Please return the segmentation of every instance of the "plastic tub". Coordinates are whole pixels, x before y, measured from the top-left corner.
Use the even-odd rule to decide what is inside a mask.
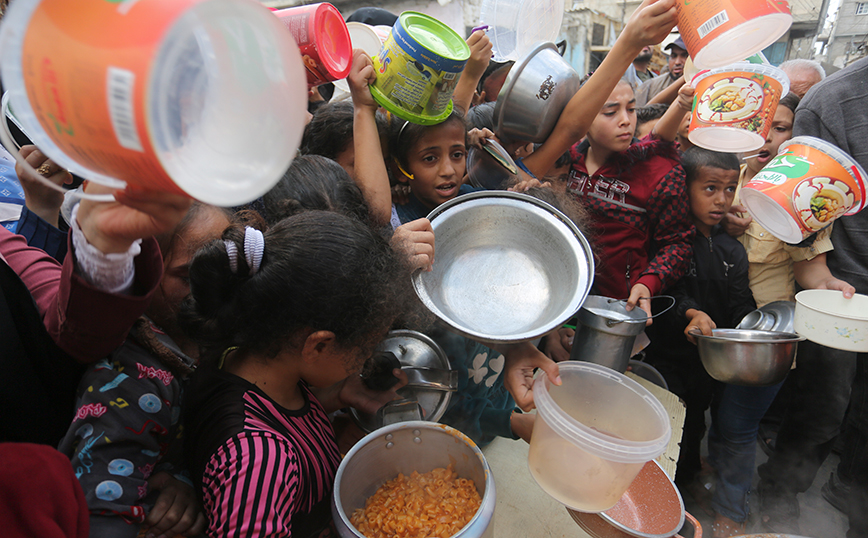
[[[571,509],[586,512],[601,512],[614,506],[647,462],[657,457],[665,450],[671,435],[670,420],[663,406],[649,391],[625,376],[606,367],[591,363],[567,361],[559,364],[562,386],[551,386],[546,376],[539,376],[534,383],[534,399],[538,412],[530,445],[528,461],[531,474],[543,490],[559,502]]]
[[[345,78],[349,73],[353,56],[351,38],[347,26],[338,10],[330,3],[319,3],[286,8],[273,12],[285,25],[292,35],[300,49],[304,66],[306,71],[308,88]]]
[[[679,32],[694,63],[700,68],[716,68],[740,61],[762,50],[776,41],[789,30],[793,19],[786,1],[774,0],[705,0],[691,2],[685,1],[676,3]]]
[[[504,62],[509,60],[518,61],[539,42],[554,42],[560,33],[564,12],[564,0],[483,0],[480,9],[480,24],[489,26],[487,34],[493,46],[493,59],[498,62]]]
[[[836,290],[804,290],[795,295],[796,302],[794,324],[797,333],[814,342],[832,348],[863,353],[868,351],[868,296],[856,294],[850,299],[844,298],[843,293]]]
[[[696,89],[689,131],[689,140],[694,144],[710,150],[728,152],[744,152],[756,150],[763,146],[770,130],[780,98],[789,91],[789,79],[782,70],[769,65],[740,62],[723,68],[701,71],[692,78],[691,85]]]
[[[184,193],[212,205],[237,206],[263,195],[280,179],[290,163],[302,136],[307,98],[300,52],[289,33],[267,7],[245,0],[196,0],[117,2],[98,0],[15,0],[6,12],[0,33],[2,79],[16,117],[35,145],[61,166],[82,177],[120,189],[130,184],[146,189]]]
[[[778,155],[773,159],[742,189],[740,199],[754,219],[776,237],[788,243],[795,244],[829,225],[840,216],[856,214],[866,206],[866,172],[855,160],[834,145],[815,137],[801,136],[792,139],[781,145]]]

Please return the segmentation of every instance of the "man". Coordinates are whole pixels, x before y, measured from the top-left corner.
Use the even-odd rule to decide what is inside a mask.
[[[769,461],[758,469],[761,480],[759,484],[761,520],[766,531],[799,534],[799,507],[797,495],[810,487],[820,466],[828,455],[842,425],[844,414],[849,406],[839,473],[852,484],[845,506],[850,526],[847,537],[868,536],[868,380],[868,354],[847,352],[823,347],[806,341],[799,345],[798,367],[792,372],[798,397],[793,400],[784,419]],[[819,137],[837,146],[864,167],[868,165],[868,65],[868,58],[864,58],[818,84],[806,96],[796,111],[794,134]],[[824,262],[832,277],[849,282],[859,294],[868,294],[868,211],[843,217],[835,222],[831,237],[834,249],[826,254]]]
[[[790,91],[796,94],[800,99],[803,98],[810,88],[827,77],[825,71],[821,65],[816,61],[804,59],[796,59],[784,62],[779,66],[785,73],[788,77],[790,82]]]
[[[682,77],[685,64],[689,57],[686,46],[680,36],[673,42],[666,46],[663,50],[669,50],[669,58],[668,65],[669,71],[668,76],[662,75],[647,81],[641,84],[636,92],[636,107],[644,106],[654,97]]]
[[[653,56],[653,47],[647,46],[642,49],[626,72],[625,77],[633,86],[635,92],[641,84],[658,76],[650,70],[649,66]]]

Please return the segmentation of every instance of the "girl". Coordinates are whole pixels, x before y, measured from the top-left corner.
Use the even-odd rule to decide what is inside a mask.
[[[759,307],[774,301],[794,301],[795,287],[794,264],[801,264],[832,250],[831,235],[832,225],[818,233],[809,246],[794,246],[786,244],[776,238],[749,217],[741,217],[746,210],[739,203],[739,195],[742,187],[748,182],[776,155],[781,144],[792,137],[794,114],[799,102],[799,97],[790,92],[781,99],[775,114],[771,130],[765,143],[754,156],[748,156],[742,166],[735,201],[724,223],[727,232],[739,239],[748,253],[750,286]]]
[[[334,212],[308,211],[285,219],[263,234],[252,228],[233,227],[197,254],[190,268],[191,295],[182,312],[183,324],[202,346],[202,365],[191,378],[185,414],[186,455],[196,483],[203,496],[209,536],[317,536],[328,531],[330,494],[340,457],[327,413],[351,404],[373,413],[395,393],[364,393],[357,371],[413,298],[407,265],[369,225]]]

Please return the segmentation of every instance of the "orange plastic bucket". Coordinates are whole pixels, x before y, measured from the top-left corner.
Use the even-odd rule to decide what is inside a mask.
[[[694,100],[688,138],[694,144],[711,150],[735,153],[756,150],[763,146],[770,130],[780,97],[789,91],[789,79],[783,71],[772,66],[747,63],[738,63],[719,69],[701,71],[693,77],[691,84],[695,89]]]
[[[787,0],[684,0],[676,3],[679,32],[695,65],[701,69],[717,68],[739,61],[760,51],[776,41],[789,30],[793,20]]]
[[[753,218],[776,237],[788,243],[798,243],[812,234],[824,228],[841,216],[855,214],[866,206],[866,172],[855,160],[835,146],[817,138],[802,135],[784,143],[777,154],[741,191],[741,200]]]
[[[307,76],[308,87],[312,87],[348,77],[351,66],[353,48],[348,28],[339,11],[330,3],[319,3],[277,10],[273,13],[286,25],[300,49]]]
[[[13,112],[35,144],[60,165],[85,178],[120,188],[130,183],[146,189],[184,193],[208,203],[227,206],[244,204],[269,190],[285,172],[300,141],[307,101],[300,55],[289,33],[265,6],[246,0],[140,0],[133,2],[94,0],[17,0],[11,4],[0,29],[0,67]]]

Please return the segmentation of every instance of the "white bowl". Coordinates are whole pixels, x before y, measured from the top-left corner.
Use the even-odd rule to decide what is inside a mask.
[[[794,327],[797,333],[816,343],[832,348],[856,352],[868,352],[868,296],[856,294],[850,299],[846,299],[841,291],[831,290],[804,290],[795,296],[796,301]]]

